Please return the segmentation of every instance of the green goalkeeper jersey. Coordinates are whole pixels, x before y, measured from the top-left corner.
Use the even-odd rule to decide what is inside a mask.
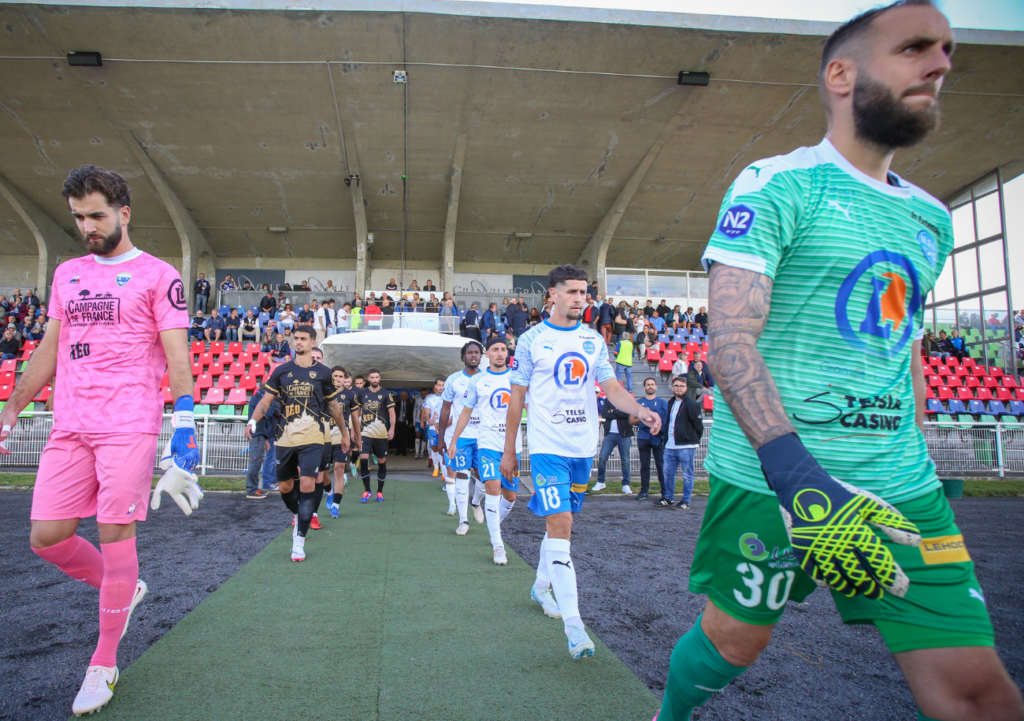
[[[717,225],[702,260],[707,269],[715,262],[764,274],[773,280],[770,312],[758,348],[779,389],[786,413],[809,451],[831,475],[896,503],[926,494],[939,485],[921,430],[917,427],[911,374],[913,342],[923,336],[923,306],[954,243],[949,212],[943,203],[891,173],[886,184],[858,172],[826,139],[820,145],[753,163],[739,174],[723,201]],[[756,455],[726,403],[716,405],[706,466],[716,477],[755,492],[770,493]]]

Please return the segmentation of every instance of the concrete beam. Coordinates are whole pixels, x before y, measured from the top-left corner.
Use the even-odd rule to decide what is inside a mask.
[[[663,147],[662,142],[657,142],[649,150],[599,225],[591,239],[581,252],[577,263],[587,269],[592,280],[596,279],[603,293],[606,288],[606,262],[607,252],[618,225],[641,182]]]
[[[454,263],[455,241],[463,169],[468,135],[462,134],[457,137],[453,161],[443,247],[441,283],[441,291],[451,291],[454,287]]]
[[[362,296],[368,288],[370,277],[370,250],[367,238],[368,228],[366,213],[366,206],[361,185],[359,160],[355,140],[351,133],[345,135],[342,129],[345,151],[345,160],[349,175],[349,187],[355,225],[356,239],[356,267],[355,288]]]
[[[215,271],[216,257],[209,243],[185,207],[135,136],[129,130],[121,130],[121,136],[135,155],[157,192],[165,209],[171,218],[180,239],[182,251],[181,277],[184,284],[189,309],[193,307],[193,290],[201,260],[204,255],[209,259],[204,265],[204,272],[208,264]],[[210,285],[216,286],[216,277],[211,272]]]
[[[79,243],[47,215],[33,202],[21,193],[4,177],[0,175],[0,193],[11,205],[32,233],[36,241],[39,255],[36,283],[36,293],[41,299],[48,300],[48,290],[52,283],[54,271],[59,263],[70,258],[83,255],[83,246]]]

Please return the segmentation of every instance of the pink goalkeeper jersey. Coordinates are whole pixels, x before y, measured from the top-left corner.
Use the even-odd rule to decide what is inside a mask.
[[[61,322],[54,399],[54,429],[82,433],[160,433],[163,404],[159,385],[167,366],[159,331],[190,326],[181,275],[170,265],[136,248],[112,260],[89,255],[60,264],[55,272],[49,303],[49,317]]]

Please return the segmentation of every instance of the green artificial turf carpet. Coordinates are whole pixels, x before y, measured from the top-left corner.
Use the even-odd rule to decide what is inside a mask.
[[[498,721],[504,719],[520,721],[648,721],[660,705],[655,696],[598,639],[595,657],[575,662],[569,656],[561,621],[547,618],[528,596],[535,572],[510,549],[508,567],[493,566],[487,528],[472,521],[468,536],[455,536],[456,520],[444,514],[448,500],[433,482],[388,482],[386,503],[359,504],[357,492],[346,494],[338,521],[323,515],[324,530],[308,533],[305,563],[290,562],[290,527],[123,672],[113,700],[101,713],[104,719],[185,721],[189,719]]]

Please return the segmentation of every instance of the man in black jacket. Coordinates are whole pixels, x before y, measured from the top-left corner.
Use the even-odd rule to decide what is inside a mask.
[[[605,434],[599,455],[597,482],[591,490],[596,491],[603,490],[606,486],[605,479],[607,462],[613,450],[617,448],[619,453],[622,469],[622,493],[627,494],[632,494],[630,483],[630,450],[633,433],[633,427],[630,421],[630,415],[616,409],[612,403],[605,401],[601,413],[604,420]]]
[[[414,417],[415,401],[411,399],[406,391],[401,391],[395,405],[396,415],[396,425],[394,439],[392,444],[398,455],[406,456],[414,436]]]
[[[246,497],[250,499],[262,499],[268,497],[267,492],[275,481],[275,454],[266,455],[274,446],[280,414],[280,404],[275,400],[271,405],[266,414],[258,423],[249,444],[250,461],[246,478]],[[248,420],[265,393],[263,389],[258,389],[248,404]],[[262,468],[263,474],[262,489],[260,485],[260,474]]]
[[[665,450],[664,455],[664,483],[662,489],[662,498],[654,504],[660,507],[673,507],[676,469],[681,467],[683,478],[683,489],[680,500],[674,507],[681,510],[688,510],[694,483],[694,460],[703,432],[702,407],[698,402],[686,397],[687,385],[685,379],[678,377],[672,381],[673,396],[668,405],[668,421],[663,429]]]

